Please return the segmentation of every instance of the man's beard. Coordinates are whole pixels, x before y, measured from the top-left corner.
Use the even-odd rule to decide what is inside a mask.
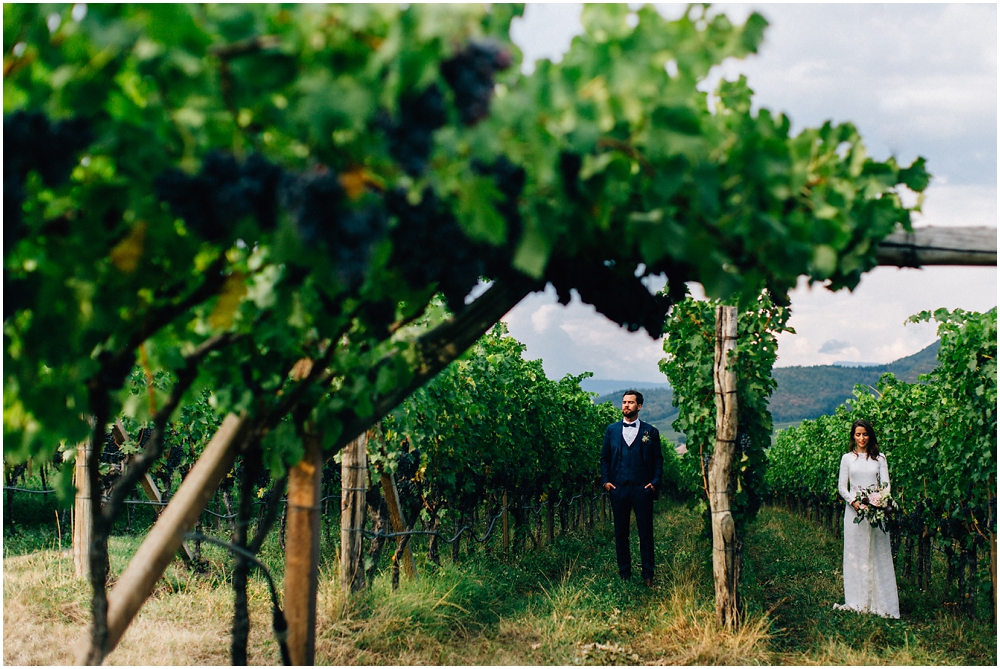
[[[628,412],[622,411],[623,415],[629,422],[633,422],[637,418],[638,410],[632,412]]]

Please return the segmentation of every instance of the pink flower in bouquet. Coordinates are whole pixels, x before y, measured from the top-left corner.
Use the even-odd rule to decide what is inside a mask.
[[[881,506],[882,499],[880,492],[872,492],[868,497],[868,503],[872,505],[877,507]]]

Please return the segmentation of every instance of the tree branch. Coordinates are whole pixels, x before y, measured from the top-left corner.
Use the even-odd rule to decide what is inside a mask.
[[[226,264],[225,254],[221,254],[202,274],[206,277],[202,283],[184,298],[177,302],[159,308],[147,314],[141,324],[129,337],[126,342],[117,352],[105,351],[98,356],[101,366],[97,374],[102,377],[103,383],[109,388],[118,389],[134,363],[134,352],[144,342],[184,312],[215,295],[224,283],[226,278],[222,273],[222,269]]]
[[[517,276],[497,281],[483,294],[459,314],[420,337],[417,341],[418,360],[411,382],[404,386],[399,386],[384,395],[375,398],[373,414],[367,417],[359,417],[350,409],[345,410],[344,428],[334,445],[333,452],[338,451],[380,420],[409,396],[462,354],[528,294],[539,287],[538,282]],[[375,369],[391,363],[398,353],[393,352],[377,363]]]

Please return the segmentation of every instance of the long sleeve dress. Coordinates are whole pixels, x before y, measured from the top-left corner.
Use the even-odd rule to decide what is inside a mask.
[[[877,460],[870,460],[866,454],[862,455],[851,452],[842,457],[840,468],[838,489],[840,495],[847,503],[844,520],[844,543],[843,568],[845,603],[834,607],[880,615],[884,617],[899,618],[898,596],[889,535],[864,520],[856,524],[857,513],[851,505],[860,489],[879,483],[885,486],[890,485],[886,458],[882,453]]]

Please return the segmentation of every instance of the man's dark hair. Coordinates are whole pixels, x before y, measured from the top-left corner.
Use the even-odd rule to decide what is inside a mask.
[[[642,393],[638,391],[634,390],[627,390],[623,393],[622,398],[628,395],[633,395],[636,397],[636,401],[638,405],[642,405],[644,403],[644,399]]]

